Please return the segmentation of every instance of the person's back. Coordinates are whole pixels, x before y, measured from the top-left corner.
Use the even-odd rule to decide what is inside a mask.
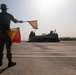
[[[7,9],[8,9],[6,5],[7,4],[1,4],[1,8],[0,8],[2,11],[0,14],[0,66],[2,66],[3,62],[2,63],[3,55],[4,44],[6,44],[7,54],[6,54],[8,61],[8,67],[10,67],[16,65],[16,62],[12,62],[12,55],[11,50],[12,42],[8,34],[7,35],[7,30],[10,30],[10,22],[13,21],[15,23],[22,23],[22,21],[19,21],[12,16],[11,14],[7,13]]]
[[[10,29],[10,15],[9,14],[5,12],[1,12],[0,15],[0,30],[6,30]]]

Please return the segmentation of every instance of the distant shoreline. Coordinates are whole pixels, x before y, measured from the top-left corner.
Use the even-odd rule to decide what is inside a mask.
[[[67,37],[60,37],[62,38],[58,38],[62,41],[76,41],[76,36],[75,38]]]
[[[60,41],[76,41],[76,36],[75,38],[67,37],[60,37],[60,39],[59,37]],[[23,40],[20,42],[28,42],[28,40]]]

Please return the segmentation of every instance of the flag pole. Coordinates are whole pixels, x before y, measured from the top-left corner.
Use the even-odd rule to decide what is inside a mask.
[[[22,21],[25,22],[30,22],[28,21]],[[34,21],[38,21],[36,20],[31,20]]]
[[[25,22],[29,22],[27,21],[22,21]]]

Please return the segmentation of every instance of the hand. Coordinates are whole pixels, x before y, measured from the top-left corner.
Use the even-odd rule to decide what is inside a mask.
[[[23,21],[21,20],[18,22],[23,23]]]

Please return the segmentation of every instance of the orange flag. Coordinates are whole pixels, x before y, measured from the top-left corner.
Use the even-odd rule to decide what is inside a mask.
[[[7,30],[7,33],[11,39],[12,42],[20,43],[21,41],[20,29],[18,28],[13,28],[15,29]]]
[[[38,29],[37,20],[32,20],[34,21],[28,21],[26,22],[30,22],[29,23],[34,29]]]

